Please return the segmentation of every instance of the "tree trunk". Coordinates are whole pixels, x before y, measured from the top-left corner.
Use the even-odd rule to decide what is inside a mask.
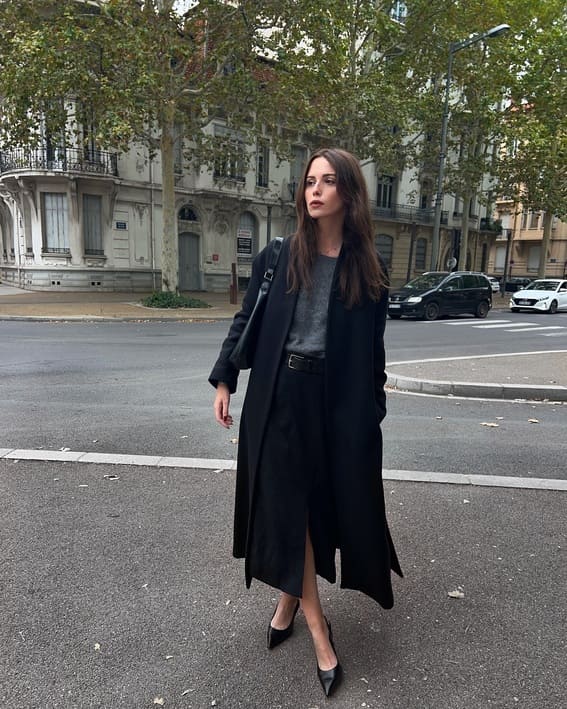
[[[544,211],[543,224],[543,234],[538,272],[538,278],[545,278],[548,253],[551,237],[553,214],[550,210]]]
[[[161,133],[160,141],[161,155],[162,201],[163,226],[162,249],[162,291],[178,292],[178,273],[179,267],[177,223],[175,205],[174,160],[174,146],[175,138],[174,127],[175,105],[171,100],[165,107],[160,121]]]
[[[462,226],[461,235],[458,264],[458,270],[467,270],[467,255],[468,247],[469,225],[469,215],[471,202],[472,200],[470,195],[463,198]]]

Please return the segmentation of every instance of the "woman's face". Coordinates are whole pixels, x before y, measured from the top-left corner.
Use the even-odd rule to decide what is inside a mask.
[[[305,192],[304,197],[308,213],[312,219],[331,218],[343,219],[345,208],[344,203],[337,190],[337,178],[335,170],[329,162],[323,157],[317,157],[311,162],[305,181]]]

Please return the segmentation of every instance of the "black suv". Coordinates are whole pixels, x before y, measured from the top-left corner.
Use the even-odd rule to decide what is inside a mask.
[[[391,318],[398,319],[403,316],[412,316],[432,321],[442,315],[471,314],[479,318],[485,318],[492,306],[492,289],[489,281],[484,274],[475,272],[427,272],[409,282],[401,289],[390,293],[388,308],[388,313]]]

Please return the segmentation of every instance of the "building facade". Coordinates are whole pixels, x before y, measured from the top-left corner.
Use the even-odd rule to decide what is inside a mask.
[[[495,242],[490,254],[489,265],[490,274],[501,278],[505,273],[508,278],[520,277],[525,278],[537,278],[541,260],[545,257],[545,276],[563,278],[567,277],[567,223],[553,217],[551,228],[551,236],[546,255],[542,254],[544,212],[524,209],[522,205],[505,198],[499,198],[495,205],[495,217],[501,224],[502,229]]]
[[[161,192],[159,155],[152,159],[143,148],[132,147],[129,152],[119,155],[83,146],[56,146],[47,141],[39,149],[0,150],[0,277],[3,282],[32,290],[97,290],[143,292],[160,288],[160,262],[162,231]],[[176,197],[180,291],[226,291],[235,271],[241,288],[247,284],[254,256],[275,236],[293,233],[295,226],[294,196],[301,173],[310,152],[299,141],[289,162],[276,161],[267,141],[259,140],[255,146],[242,146],[249,160],[233,158],[218,161],[212,169],[189,169],[179,149],[176,165]],[[394,287],[429,269],[434,212],[432,180],[411,169],[397,175],[381,175],[371,163],[363,167],[372,203],[376,244],[388,266]],[[459,210],[459,201],[450,195],[444,195],[439,266],[444,269],[458,253],[463,219],[469,219],[468,268],[489,271],[489,256],[498,231],[489,215],[493,209],[474,202],[466,218]],[[222,134],[226,130],[221,122],[211,124],[210,130]]]

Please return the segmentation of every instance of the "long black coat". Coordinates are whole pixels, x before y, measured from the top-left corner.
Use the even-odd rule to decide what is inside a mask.
[[[336,504],[341,556],[341,587],[361,590],[385,608],[392,607],[391,569],[402,575],[386,521],[382,480],[382,440],[380,423],[386,414],[384,332],[387,310],[387,295],[385,291],[379,302],[367,301],[348,310],[339,296],[338,277],[342,261],[339,256],[330,298],[327,327],[325,382],[330,474]],[[246,581],[250,585],[249,558],[254,492],[262,442],[283,350],[293,317],[297,294],[287,292],[287,268],[289,257],[289,240],[285,239],[267,302],[241,418],[238,453],[233,554],[239,558],[246,558]],[[267,262],[266,248],[254,260],[250,283],[240,312],[236,315],[209,379],[215,387],[219,381],[226,382],[232,394],[236,389],[238,373],[229,361],[228,357],[252,310]]]

